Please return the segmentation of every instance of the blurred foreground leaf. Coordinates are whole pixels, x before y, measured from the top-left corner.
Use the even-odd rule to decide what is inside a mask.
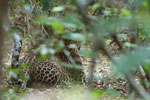
[[[119,72],[124,73],[130,73],[138,68],[139,68],[140,65],[144,63],[146,62],[144,61],[150,60],[150,52],[149,54],[150,50],[150,47],[136,47],[138,48],[134,48],[136,49],[130,52],[125,53],[127,54],[119,55],[121,56],[117,59],[119,60],[115,60],[115,64],[117,68],[119,71]]]
[[[96,100],[100,98],[101,97],[106,95],[106,92],[97,90],[93,90],[92,93],[92,95],[91,100]]]

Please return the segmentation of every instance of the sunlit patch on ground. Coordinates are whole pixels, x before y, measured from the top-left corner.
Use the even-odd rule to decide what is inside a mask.
[[[25,95],[16,100],[88,100],[89,99],[89,100],[125,100],[125,98],[118,95],[117,96],[111,96],[107,94],[106,95],[102,95],[101,96],[99,95],[99,96],[96,96],[97,97],[97,99],[95,98],[95,95],[92,94],[92,95],[89,94],[89,92],[88,92],[89,90],[87,89],[88,88],[82,85],[67,86],[67,87],[64,87],[62,88],[62,87],[60,88],[60,87],[57,87],[57,88],[51,88],[51,89],[29,89],[26,91]],[[94,96],[94,98],[92,98],[92,95]],[[92,99],[90,99],[90,96]]]
[[[54,88],[41,90],[37,89],[39,90],[35,89],[28,89],[25,94],[25,95],[18,99],[19,100],[84,100],[85,96],[86,87],[84,86],[69,86],[71,87],[61,88],[60,87]]]

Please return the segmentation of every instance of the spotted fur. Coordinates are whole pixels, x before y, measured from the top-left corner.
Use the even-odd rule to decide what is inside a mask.
[[[83,82],[84,80],[84,74],[82,70],[80,69],[69,68],[64,66],[61,66],[55,62],[49,61],[51,60],[46,59],[43,61],[39,60],[36,55],[35,55],[31,53],[27,55],[21,59],[19,61],[19,56],[21,49],[21,38],[18,39],[19,35],[15,35],[14,37],[15,45],[13,54],[12,59],[12,68],[19,68],[20,72],[22,72],[23,73],[25,78],[23,80],[23,78],[20,74],[20,76],[18,79],[18,83],[20,83],[22,87],[23,88],[24,88],[29,84],[33,82],[40,82],[45,83],[51,86],[54,86],[60,83],[73,82]],[[75,63],[73,64],[82,65],[81,59],[77,52],[77,49],[75,48],[68,48],[68,44],[69,45],[73,43],[79,43],[71,40],[65,40],[65,47],[70,53],[70,57],[74,58]],[[72,63],[65,54],[61,51],[56,54],[56,58],[61,62],[66,62],[64,63],[70,64]]]

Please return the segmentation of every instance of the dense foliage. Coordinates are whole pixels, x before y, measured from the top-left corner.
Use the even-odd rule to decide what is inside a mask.
[[[148,92],[150,88],[150,54],[149,56],[150,49],[149,44],[150,34],[149,36],[150,28],[150,21],[149,17],[150,9],[150,0],[15,0],[16,2],[9,0],[9,17],[11,24],[7,30],[9,34],[18,33],[23,37],[25,37],[24,42],[23,40],[24,45],[28,45],[28,50],[24,51],[31,52],[36,52],[41,60],[48,56],[51,60],[55,60],[55,54],[60,51],[63,51],[70,60],[71,60],[72,64],[67,64],[63,62],[57,62],[61,65],[65,65],[66,67],[83,68],[84,70],[84,66],[79,66],[73,63],[74,59],[70,58],[70,52],[65,49],[64,39],[69,39],[74,41],[78,41],[80,45],[76,44],[71,44],[69,48],[73,48],[85,46],[87,48],[79,50],[79,54],[86,59],[91,59],[91,64],[89,65],[88,86],[93,99],[91,100],[95,100],[100,97],[109,94],[115,94],[119,93],[115,90],[111,89],[104,90],[94,89],[92,85],[94,79],[100,80],[94,77],[94,70],[97,68],[96,63],[99,59],[98,53],[101,53],[109,58],[111,62],[111,67],[115,70],[114,74],[116,78],[122,78],[127,79],[128,87],[130,90],[128,92],[128,97],[134,93],[136,98],[137,94],[142,99],[148,100],[150,97]],[[15,94],[16,88],[9,89],[9,90],[4,99],[9,100],[9,98],[15,98],[17,94]],[[9,69],[15,77],[16,70]],[[115,53],[112,53],[112,48],[116,49]],[[116,43],[114,47],[112,47],[112,43]],[[136,79],[141,80],[137,82]],[[136,74],[140,74],[139,76]],[[4,27],[7,28],[7,26]]]

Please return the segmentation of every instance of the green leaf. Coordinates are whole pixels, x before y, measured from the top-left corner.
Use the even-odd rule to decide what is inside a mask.
[[[65,32],[65,29],[61,20],[53,17],[49,17],[45,15],[43,16],[37,17],[35,21],[37,23],[40,25],[43,24],[52,26],[53,30],[54,28],[54,33],[57,34],[61,34]]]
[[[131,14],[129,10],[125,9],[121,9],[122,14],[128,16],[132,15]]]
[[[106,44],[110,44],[112,41],[113,40],[107,39],[105,41]]]
[[[140,32],[139,37],[141,40],[145,40],[146,39],[146,35],[141,33]]]
[[[25,63],[20,66],[24,69],[28,69],[29,68],[29,64],[27,63]]]
[[[65,16],[64,23],[63,22],[64,26],[72,28],[79,28],[83,27],[83,24],[80,22],[82,21],[80,21],[72,15],[70,15],[66,17]]]
[[[85,42],[86,41],[85,36],[80,33],[70,33],[66,35],[63,35],[64,40],[65,39],[68,39],[76,41]]]
[[[65,32],[65,29],[61,21],[60,21],[56,19],[50,21],[50,25],[52,25],[52,27],[53,27],[56,34],[61,34]]]
[[[69,44],[68,47],[71,48],[77,48],[77,45],[75,44]]]
[[[52,28],[53,28],[55,33],[57,34],[61,34],[65,32],[65,29],[62,23],[62,21],[53,17],[41,16],[37,18],[36,17],[36,22],[39,24],[43,24],[52,26]]]
[[[100,98],[101,97],[106,95],[106,92],[102,91],[94,90],[92,92],[91,100],[96,100]]]
[[[113,13],[109,10],[105,10],[103,11],[104,15],[111,15]]]
[[[94,10],[95,10],[100,7],[100,3],[94,3],[96,4],[92,5],[91,9]]]
[[[54,44],[53,48],[56,52],[60,50],[65,47],[64,42],[62,40],[58,41],[58,42]]]
[[[145,71],[150,72],[150,62],[147,62],[143,64],[143,67]]]
[[[79,53],[80,55],[86,57],[87,58],[91,58],[92,54],[92,52],[87,50],[80,50]]]
[[[47,17],[49,16],[44,15],[40,16],[39,16],[35,19],[35,23],[40,24],[38,25],[45,24],[47,25],[48,23],[52,18]]]
[[[52,10],[52,12],[59,12],[64,11],[65,7],[64,9],[64,6],[56,6],[58,7],[54,7]]]
[[[133,71],[137,70],[138,67],[139,69],[139,65],[143,64],[144,62],[150,58],[150,53],[149,55],[150,50],[149,47],[140,47],[136,48],[130,52],[128,52],[125,54],[124,55],[120,55],[120,56],[117,60],[116,58],[115,64],[116,68],[117,66],[118,72],[125,73],[127,74],[132,72]]]
[[[126,41],[125,46],[130,47],[137,47],[137,45],[127,42]]]
[[[148,2],[147,1],[143,1],[142,6],[144,7],[148,7]]]
[[[11,72],[10,70],[9,75],[16,79],[18,78],[18,77],[17,73],[19,72],[16,73],[12,71]]]

